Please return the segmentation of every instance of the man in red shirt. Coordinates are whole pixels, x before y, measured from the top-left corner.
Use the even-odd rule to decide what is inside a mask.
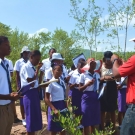
[[[124,77],[128,76],[127,88],[126,95],[126,102],[128,106],[128,108],[125,115],[123,120],[122,125],[120,132],[120,135],[135,135],[135,55],[128,59],[128,61],[121,66],[119,66],[121,61],[117,55],[113,55],[111,58],[111,60],[113,63],[113,75],[115,78]]]

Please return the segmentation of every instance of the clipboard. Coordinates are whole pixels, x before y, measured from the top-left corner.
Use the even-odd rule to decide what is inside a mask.
[[[82,58],[86,61],[86,59],[83,53],[80,54],[74,58],[72,60],[76,68],[77,68],[78,61],[81,57]]]
[[[38,80],[36,80],[29,82],[29,83],[21,88],[18,92],[19,95],[23,95],[28,91],[34,89],[34,87],[31,87],[31,84],[36,82]],[[49,84],[53,82],[58,82],[58,79],[53,79],[55,80],[51,80],[47,82],[39,84],[37,88],[38,88],[42,86]]]

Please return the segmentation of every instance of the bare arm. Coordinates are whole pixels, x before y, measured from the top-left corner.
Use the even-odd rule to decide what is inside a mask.
[[[79,90],[82,91],[84,90],[89,86],[91,85],[95,82],[92,80],[90,81],[86,84],[85,85],[82,83],[79,84]]]
[[[39,80],[39,84],[41,84],[43,78],[44,72],[42,71],[40,71]]]
[[[58,114],[58,111],[53,105],[50,101],[50,93],[47,93],[46,91],[45,96],[45,101],[48,106],[52,109],[52,112],[53,110],[55,114]]]
[[[19,71],[16,71],[16,80],[17,92],[20,88],[18,81],[19,82],[20,82],[20,78]]]

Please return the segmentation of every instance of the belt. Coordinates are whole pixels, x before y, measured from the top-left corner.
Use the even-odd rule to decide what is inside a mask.
[[[135,108],[135,104],[128,104],[128,106],[127,104],[128,108]]]

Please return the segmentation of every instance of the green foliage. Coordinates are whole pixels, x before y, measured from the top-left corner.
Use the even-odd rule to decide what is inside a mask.
[[[90,54],[89,57],[92,57],[92,47],[95,48],[95,56],[94,56],[96,59],[97,45],[100,44],[100,41],[97,41],[97,37],[104,31],[103,26],[100,20],[102,17],[102,13],[104,9],[100,7],[95,4],[95,0],[88,0],[86,5],[82,8],[82,7],[81,3],[85,1],[77,0],[70,0],[71,5],[70,16],[76,20],[76,27],[78,28],[78,32],[76,33],[80,33],[78,38],[83,41],[83,46],[86,45],[88,45],[90,50]]]
[[[59,122],[60,124],[67,133],[69,135],[82,135],[82,131],[78,128],[78,124],[79,125],[82,118],[82,116],[79,116],[75,117],[74,112],[73,114],[70,104],[69,106],[69,110],[67,113],[66,111],[64,115],[59,112],[58,115],[58,117],[55,117],[54,120],[55,122]],[[52,111],[52,116],[54,114]],[[76,109],[75,106],[74,109]]]
[[[81,50],[81,46],[77,46],[79,45],[74,44],[74,39],[70,36],[69,36],[67,32],[61,29],[56,29],[53,34],[52,37],[51,44],[52,42],[51,47],[56,48],[57,52],[61,53],[64,58],[65,58],[64,62],[65,62],[67,67],[70,67],[72,64],[72,58],[73,58],[79,54],[80,54],[82,49]]]
[[[80,122],[82,118],[82,116],[76,116],[75,118],[75,116],[71,108],[72,108],[71,105],[68,105],[69,110],[67,113],[66,111],[64,115],[62,112],[62,114],[59,112],[57,117],[54,118],[54,121],[60,123],[60,124],[63,128],[63,130],[65,130],[67,134],[68,135],[82,135],[82,133],[83,131],[78,128],[78,125],[80,125]],[[93,135],[111,135],[116,131],[112,131],[113,126],[112,122],[110,126],[111,127],[106,127],[104,131],[98,131],[96,128],[95,133],[96,134],[90,134]],[[74,107],[73,110],[74,108],[74,110],[78,108]],[[54,115],[53,111],[52,114],[53,115]]]

